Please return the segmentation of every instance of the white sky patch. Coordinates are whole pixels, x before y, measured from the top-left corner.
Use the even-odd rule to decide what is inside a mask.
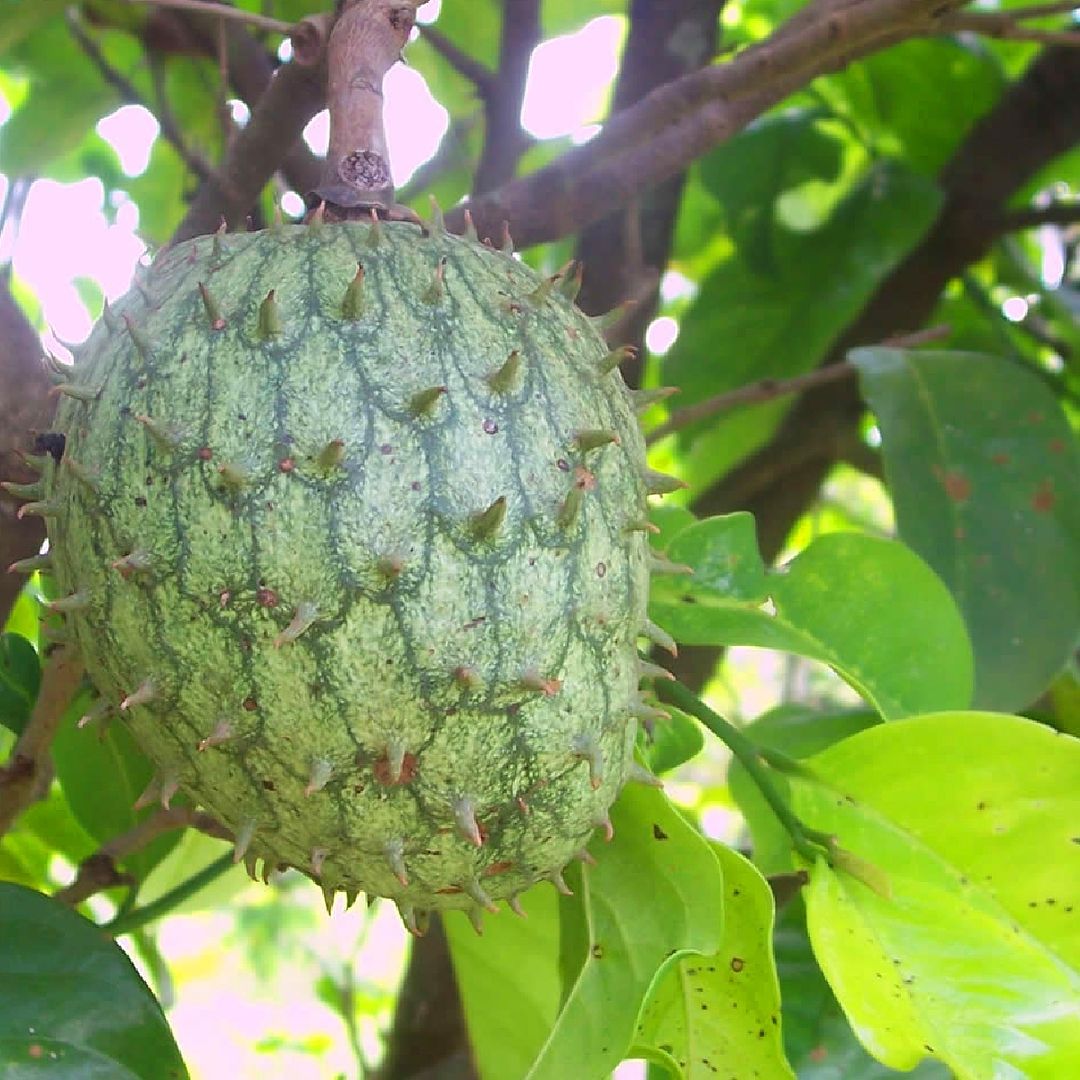
[[[136,263],[147,248],[135,234],[138,208],[129,200],[120,207],[117,224],[110,226],[103,213],[104,191],[100,180],[93,178],[66,185],[49,180],[37,181],[30,189],[12,257],[14,271],[35,293],[42,305],[44,320],[60,340],[75,344],[84,341],[92,328],[90,316],[75,287],[74,280],[82,276],[96,281],[109,301],[115,301],[128,290]]]
[[[301,195],[294,191],[288,191],[280,198],[280,206],[283,214],[289,217],[298,218],[304,214],[305,210],[305,204]]]
[[[678,300],[692,298],[698,290],[697,284],[676,270],[668,270],[662,276],[660,286],[660,294],[664,303],[671,303]]]
[[[1028,301],[1022,297],[1015,296],[1006,299],[1002,305],[1002,311],[1006,319],[1012,322],[1020,322],[1024,320],[1028,313],[1029,307]]]
[[[238,127],[242,127],[246,125],[250,118],[250,110],[246,103],[238,99],[229,99],[228,104],[231,117],[233,121]]]
[[[151,112],[141,105],[124,105],[98,122],[96,129],[99,135],[112,146],[119,158],[121,167],[127,177],[139,176],[147,168],[153,144],[160,131],[160,126]]]
[[[522,125],[533,136],[544,139],[566,136],[588,138],[587,126],[598,119],[604,107],[610,86],[615,77],[625,31],[625,19],[618,16],[604,16],[592,20],[576,33],[553,38],[537,47],[531,59],[522,112]]]
[[[416,20],[420,25],[428,25],[434,23],[438,18],[441,12],[442,4],[442,0],[430,0],[418,9]]]
[[[656,355],[663,355],[671,348],[678,336],[679,328],[677,321],[669,316],[662,316],[652,321],[646,331],[645,342],[650,352]]]
[[[385,109],[384,114],[393,179],[396,186],[402,186],[418,167],[430,158],[437,148],[449,125],[449,114],[433,97],[425,79],[416,71],[398,63],[388,73],[384,82]],[[326,155],[329,139],[329,113],[325,110],[311,120],[304,130],[304,138],[313,152],[321,156]]]

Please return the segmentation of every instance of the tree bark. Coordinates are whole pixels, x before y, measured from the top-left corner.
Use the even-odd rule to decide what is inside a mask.
[[[41,361],[42,349],[39,338],[12,297],[5,277],[0,284],[0,478],[26,484],[37,477],[24,466],[17,453],[31,449],[34,431],[46,431],[55,409],[55,399],[47,396],[50,383]],[[19,520],[16,515],[21,502],[0,491],[0,627],[5,622],[8,613],[24,582],[20,575],[4,573],[11,563],[32,556],[40,550],[46,531],[40,518],[30,517]]]

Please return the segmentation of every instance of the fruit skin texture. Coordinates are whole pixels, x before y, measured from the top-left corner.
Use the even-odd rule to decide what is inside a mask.
[[[648,588],[645,453],[630,397],[596,328],[559,289],[513,258],[470,240],[410,225],[350,223],[197,239],[163,252],[129,296],[97,326],[66,389],[56,428],[67,436],[63,460],[45,469],[44,500],[63,608],[92,681],[159,769],[160,798],[181,790],[230,826],[248,866],[297,866],[325,887],[392,897],[411,926],[428,909],[489,907],[558,872],[587,842],[632,769],[639,679],[636,639],[643,631]]]

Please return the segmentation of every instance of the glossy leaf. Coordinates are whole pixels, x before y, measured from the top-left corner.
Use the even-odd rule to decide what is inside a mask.
[[[704,747],[704,737],[701,726],[695,719],[668,704],[664,708],[671,718],[666,721],[658,721],[651,741],[644,740],[643,757],[651,771],[658,775],[673,770],[698,755]]]
[[[878,417],[887,481],[895,503],[900,533],[950,587],[966,619],[976,655],[976,705],[1005,709],[1026,707],[1048,684],[1073,649],[1080,626],[1080,450],[1055,398],[1035,375],[1006,360],[981,355],[875,348],[858,350],[851,357],[860,369],[864,395]]]
[[[122,950],[82,917],[32,890],[0,882],[0,1064],[0,1073],[15,1080],[40,1076],[55,1080],[180,1080],[188,1075],[160,1008]]]
[[[722,936],[723,880],[718,859],[708,844],[658,790],[641,787],[627,787],[612,811],[616,839],[609,845],[598,839],[589,847],[599,862],[567,876],[576,896],[555,900],[551,886],[539,886],[524,897],[529,920],[515,920],[507,913],[487,919],[485,938],[479,942],[465,917],[452,912],[445,921],[474,1049],[483,1080],[512,1076],[540,1080],[578,1075],[583,1060],[597,1076],[606,1074],[626,1055],[646,993],[663,968],[688,952],[707,954],[716,951]],[[492,1002],[515,1001],[514,1009],[492,1008]]]
[[[795,1077],[783,1052],[780,1019],[780,994],[772,948],[773,898],[768,884],[753,865],[732,849],[715,845],[725,878],[724,936],[720,951],[708,957],[682,958],[656,982],[644,1007],[632,1054],[658,1061],[685,1080],[705,1080],[717,1076]]]
[[[936,708],[967,706],[971,690],[971,653],[963,623],[946,588],[917,556],[900,543],[857,534],[830,534],[819,537],[779,573],[765,573],[749,514],[736,514],[701,521],[677,534],[667,549],[671,560],[694,568],[693,577],[664,576],[653,584],[650,615],[682,644],[751,645],[792,652],[830,664],[888,720]],[[775,615],[762,605],[771,598]]]
[[[806,761],[815,779],[791,778],[794,811],[807,823],[836,836],[841,847],[862,863],[845,858],[834,868],[819,861],[806,892],[810,936],[820,965],[866,1049],[891,1068],[909,1069],[926,1055],[946,1061],[960,1080],[981,1080],[990,1075],[1043,1078],[1074,1076],[1080,1069],[1080,926],[1074,912],[1076,882],[1080,880],[1080,849],[1075,835],[1080,813],[1080,742],[1029,721],[986,712],[930,715],[875,727],[841,742]]]
[[[801,901],[795,901],[781,915],[774,938],[774,947],[783,1003],[783,1027],[785,1051],[800,1080],[924,1080],[951,1080],[952,1072],[936,1060],[926,1059],[912,1071],[896,1072],[872,1058],[860,1044],[815,961],[806,928],[805,909]]]
[[[40,665],[36,650],[26,638],[14,633],[0,634],[0,724],[17,735],[21,733],[36,701],[41,676]]]
[[[921,238],[937,211],[939,195],[931,183],[896,164],[874,167],[838,205],[822,228],[804,232],[776,229],[773,242],[776,273],[758,273],[734,247],[701,285],[699,294],[681,322],[679,337],[663,361],[663,382],[681,387],[680,408],[765,377],[784,378],[810,370],[820,362],[830,345],[864,305],[884,276]],[[710,483],[767,440],[791,402],[778,400],[732,413],[680,433],[677,442],[685,459],[682,475],[696,486]]]
[[[57,776],[72,811],[84,829],[101,844],[129,830],[154,812],[155,805],[136,811],[133,805],[155,776],[152,766],[137,748],[122,723],[96,724],[84,729],[77,728],[77,721],[87,710],[91,699],[81,694],[67,712],[55,739],[53,753]],[[178,843],[180,832],[172,831],[158,837],[123,860],[122,867],[140,880]]]

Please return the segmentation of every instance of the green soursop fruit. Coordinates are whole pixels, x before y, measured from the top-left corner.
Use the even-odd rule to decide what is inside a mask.
[[[544,279],[505,252],[405,223],[346,223],[204,238],[165,251],[116,310],[105,315],[63,386],[57,429],[67,439],[58,461],[44,460],[40,498],[26,510],[47,516],[61,609],[103,702],[95,714],[117,713],[159,770],[154,796],[166,802],[179,790],[227,824],[249,869],[297,866],[325,888],[391,897],[413,930],[428,909],[491,907],[545,878],[562,887],[561,870],[585,845],[635,767],[636,723],[656,712],[640,698],[639,635],[665,636],[645,621],[650,566],[646,496],[668,483],[647,469],[634,403],[595,324],[573,305],[574,277]]]

